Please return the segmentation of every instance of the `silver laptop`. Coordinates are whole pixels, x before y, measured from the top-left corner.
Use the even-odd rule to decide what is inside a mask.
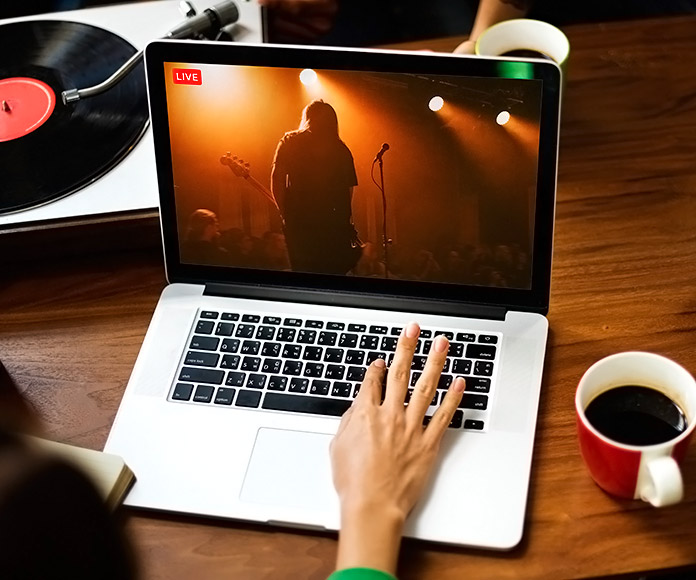
[[[457,375],[467,378],[466,394],[449,428],[428,491],[408,520],[406,535],[437,542],[500,549],[513,548],[522,538],[547,331],[559,116],[559,69],[550,62],[475,58],[436,54],[258,45],[160,41],[147,46],[146,65],[161,204],[161,223],[168,283],[157,306],[105,448],[124,457],[138,478],[125,503],[136,507],[323,530],[339,529],[339,508],[331,477],[328,448],[341,416],[356,395],[367,365],[378,356],[390,362],[400,330],[410,321],[419,321],[422,331],[410,380],[416,381],[434,336],[445,333],[452,344],[430,415]]]

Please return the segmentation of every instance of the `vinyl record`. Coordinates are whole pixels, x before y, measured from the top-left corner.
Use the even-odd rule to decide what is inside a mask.
[[[104,81],[136,52],[135,48],[119,36],[94,26],[67,21],[25,21],[0,25],[0,214],[13,212],[45,204],[79,190],[108,172],[132,149],[144,132],[148,121],[144,69],[141,63],[115,86],[102,94],[65,105],[60,95],[66,89],[91,87]]]

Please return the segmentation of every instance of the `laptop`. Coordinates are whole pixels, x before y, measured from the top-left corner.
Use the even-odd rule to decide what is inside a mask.
[[[559,120],[559,69],[551,62],[477,58],[433,53],[156,40],[147,47],[145,58],[160,197],[161,227],[168,284],[157,305],[104,450],[122,456],[138,478],[124,503],[133,507],[319,530],[339,529],[339,503],[331,479],[328,445],[358,390],[367,365],[378,356],[390,362],[400,330],[412,320],[422,328],[410,379],[414,385],[435,335],[446,334],[452,343],[430,416],[455,376],[466,377],[466,393],[445,437],[427,492],[408,519],[405,535],[429,541],[502,550],[514,547],[522,536],[547,335]]]

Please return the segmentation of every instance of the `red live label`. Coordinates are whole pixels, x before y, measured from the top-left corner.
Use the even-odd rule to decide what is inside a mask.
[[[202,81],[201,71],[197,69],[187,69],[173,68],[173,80],[174,84],[201,85]]]

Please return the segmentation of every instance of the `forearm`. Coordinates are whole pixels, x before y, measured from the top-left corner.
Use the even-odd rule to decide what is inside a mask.
[[[279,171],[274,168],[271,175],[271,191],[281,213],[284,214],[285,207],[284,207],[286,188],[286,174]]]
[[[475,41],[482,32],[494,24],[509,19],[524,17],[528,11],[532,0],[480,0],[479,6],[469,38],[470,40]]]
[[[336,565],[337,569],[354,568],[358,567],[378,569],[395,575],[405,517],[396,509],[372,508],[367,506],[357,509],[343,509]]]

